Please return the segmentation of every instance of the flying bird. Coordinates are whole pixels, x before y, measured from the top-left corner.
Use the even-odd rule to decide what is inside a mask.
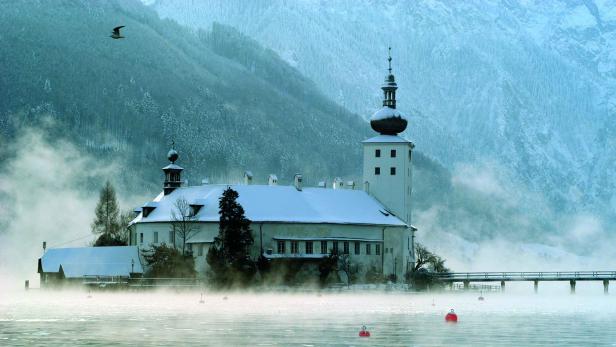
[[[120,35],[120,29],[124,27],[125,26],[117,26],[119,27],[115,27],[112,32],[112,35],[109,36],[114,39],[120,39],[125,37]]]

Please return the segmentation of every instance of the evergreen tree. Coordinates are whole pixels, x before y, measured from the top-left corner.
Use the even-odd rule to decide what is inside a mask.
[[[121,229],[120,222],[120,216],[119,208],[114,188],[108,180],[100,192],[100,198],[95,210],[95,219],[91,226],[93,233],[98,235],[102,234],[112,238],[118,235]]]
[[[250,246],[254,243],[250,227],[251,221],[245,217],[243,208],[237,201],[239,194],[234,190],[229,187],[223,193],[220,199],[219,206],[220,221],[219,222],[219,235],[215,238],[213,247],[208,251],[207,261],[210,266],[212,281],[216,284],[223,286],[227,286],[235,284],[242,285],[247,285],[256,273],[256,265],[249,255]]]

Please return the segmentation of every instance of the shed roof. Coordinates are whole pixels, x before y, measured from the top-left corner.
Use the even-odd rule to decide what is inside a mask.
[[[196,215],[198,222],[219,222],[219,199],[225,189],[229,186],[238,192],[239,196],[238,201],[244,209],[246,217],[254,222],[297,223],[349,224],[360,225],[407,226],[404,222],[396,217],[375,199],[362,190],[338,189],[304,188],[300,191],[293,186],[263,185],[204,185],[178,188],[168,195],[160,194],[153,200],[159,204],[146,218],[140,213],[131,223],[164,222],[171,222],[175,201],[180,198],[184,198],[190,203],[197,201],[203,206]]]
[[[61,266],[66,278],[76,278],[86,276],[118,276],[129,277],[131,273],[144,273],[140,260],[137,246],[112,246],[110,247],[90,247],[68,248],[56,248],[48,249],[41,258],[41,268],[38,272],[59,272]]]

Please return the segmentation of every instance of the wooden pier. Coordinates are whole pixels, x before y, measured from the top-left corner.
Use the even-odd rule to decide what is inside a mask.
[[[569,281],[571,293],[574,294],[577,281],[602,281],[605,295],[609,293],[609,280],[616,280],[616,271],[575,271],[569,272],[565,271],[563,272],[463,272],[441,273],[432,273],[431,275],[442,282],[454,284],[455,283],[462,283],[465,289],[469,289],[470,282],[500,282],[501,290],[505,290],[505,283],[513,281],[526,281],[533,282],[535,292],[538,292],[538,285],[540,281]]]

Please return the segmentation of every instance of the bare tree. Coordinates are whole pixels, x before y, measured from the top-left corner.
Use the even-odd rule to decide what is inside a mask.
[[[347,278],[347,287],[350,287],[352,280],[359,271],[358,265],[351,262],[350,254],[344,254],[339,257],[338,262],[338,270],[344,272]]]
[[[196,223],[197,219],[192,208],[189,203],[185,198],[181,197],[174,202],[174,208],[171,213],[172,216],[171,229],[174,239],[174,248],[175,246],[175,240],[179,237],[181,244],[182,255],[186,255],[186,243],[199,231]]]

